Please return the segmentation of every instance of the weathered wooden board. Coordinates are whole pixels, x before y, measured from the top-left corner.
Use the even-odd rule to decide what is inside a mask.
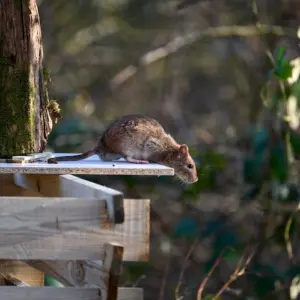
[[[107,300],[100,295],[99,293],[99,289],[95,288],[87,288],[65,287],[61,288],[53,287],[20,287],[6,286],[2,286],[0,289],[0,299],[19,300],[23,300],[27,299],[34,300]]]
[[[143,300],[144,296],[143,293],[143,289],[141,288],[118,288],[118,300]]]
[[[14,276],[31,286],[44,286],[44,274],[38,270],[22,262],[15,260],[0,260],[0,272],[5,275],[9,274]],[[13,175],[0,174],[0,196],[34,196],[32,191],[24,189],[15,185],[13,181]]]
[[[14,174],[14,180],[15,184],[30,191],[40,193],[36,195],[42,195],[48,197],[67,197],[88,198],[92,198],[100,200],[105,200],[107,205],[109,220],[113,223],[124,223],[124,214],[123,193],[113,189],[70,175],[48,175]]]
[[[140,164],[130,163],[122,159],[114,162],[107,162],[101,161],[97,156],[93,156],[84,160],[75,162],[60,162],[57,164],[50,164],[42,162],[21,164],[15,163],[0,163],[0,173],[5,174],[13,174],[17,173],[36,174],[88,174],[111,175],[148,175],[161,176],[165,175],[170,176],[174,175],[174,169],[158,164]],[[59,154],[55,154],[54,156],[70,155],[75,155],[68,153],[63,153]]]
[[[65,286],[86,287],[98,287],[101,291],[102,295],[107,295],[107,299],[116,299],[122,260],[123,252],[124,251],[123,247],[115,245],[107,245],[105,255],[104,261],[52,261],[30,260],[25,261],[26,263],[43,272],[50,275],[59,281]]]
[[[100,200],[71,198],[5,197],[0,197],[0,258],[5,259],[17,259],[74,260],[90,259],[94,260],[103,259],[104,244],[114,242],[127,246],[125,255],[127,260],[143,260],[148,257],[149,247],[148,243],[149,237],[148,219],[149,213],[149,200],[124,200],[126,219],[123,224],[113,225],[107,221],[107,216],[105,212],[105,202]]]
[[[47,287],[42,288],[40,287],[10,287],[4,286],[0,288],[0,299],[6,300],[23,300],[27,299],[34,300],[102,300],[106,299],[99,295],[99,290],[96,288],[85,288],[63,287],[65,288]],[[139,288],[119,288],[117,300],[143,300],[143,290]]]

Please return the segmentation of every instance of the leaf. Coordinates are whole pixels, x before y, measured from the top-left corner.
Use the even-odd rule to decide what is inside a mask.
[[[295,276],[297,277],[293,278],[290,288],[290,296],[291,300],[295,300],[299,299],[300,291],[300,276]]]
[[[191,217],[184,217],[180,219],[175,228],[173,235],[176,237],[196,237],[198,234],[198,224],[197,220]]]
[[[137,280],[140,276],[144,275],[150,268],[150,266],[149,262],[125,262],[124,265],[125,268],[130,280],[133,282]]]
[[[294,155],[295,159],[299,160],[300,158],[300,135],[296,132],[293,130],[291,130],[289,131],[290,135],[290,142]]]
[[[274,73],[279,79],[283,80],[287,80],[292,74],[292,70],[293,68],[289,60],[285,59],[286,48],[287,47],[283,46],[278,49],[277,50],[275,56],[275,64]]]
[[[277,49],[276,50],[275,57],[275,61],[276,65],[278,64],[280,65],[285,55],[286,51],[286,46],[284,45],[282,46]]]
[[[221,170],[226,168],[226,161],[224,157],[220,154],[214,151],[209,151],[204,154],[205,163],[209,164],[212,168],[216,169]]]
[[[255,294],[259,297],[263,297],[270,292],[274,290],[275,284],[275,280],[276,282],[277,278],[265,276],[260,278],[258,277],[255,281],[255,289],[254,287]]]
[[[289,170],[288,166],[288,162],[286,148],[284,142],[281,140],[277,140],[271,149],[270,164],[272,176],[275,179],[279,180],[281,183],[286,181],[288,177]]]
[[[244,248],[244,245],[240,245],[234,248],[227,248],[222,256],[225,261],[228,262],[235,262],[242,256]]]
[[[286,80],[290,77],[292,76],[293,67],[292,66],[288,60],[284,59],[283,59],[280,65],[276,66],[274,74],[280,79],[282,80]]]
[[[261,128],[257,130],[256,131],[253,135],[253,149],[254,153],[260,153],[266,151],[268,146],[270,136],[269,132],[267,128]]]
[[[123,176],[123,180],[126,185],[128,188],[132,188],[136,186],[137,184],[137,182],[136,177],[132,176]]]
[[[296,266],[293,266],[286,271],[286,274],[287,278],[292,279],[297,276],[300,275],[300,266],[298,265],[294,265]]]
[[[63,287],[63,284],[57,280],[53,277],[49,275],[45,274],[44,279],[44,286],[50,286]]]

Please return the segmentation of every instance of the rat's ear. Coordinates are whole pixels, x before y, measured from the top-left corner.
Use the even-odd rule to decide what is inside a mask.
[[[187,145],[186,144],[182,144],[182,146],[181,144],[178,151],[181,156],[186,156],[188,153],[189,149]]]

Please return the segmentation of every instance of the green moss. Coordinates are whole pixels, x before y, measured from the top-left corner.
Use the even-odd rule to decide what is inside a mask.
[[[2,63],[0,69],[0,157],[10,157],[13,155],[22,155],[34,152],[34,117],[33,104],[35,100],[35,96],[36,91],[29,83],[29,73],[25,70],[18,70],[14,68],[9,64],[2,62],[7,62],[7,58],[3,57],[0,60]]]

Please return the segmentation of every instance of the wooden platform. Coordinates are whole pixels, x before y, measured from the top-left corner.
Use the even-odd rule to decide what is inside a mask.
[[[0,174],[13,174],[17,173],[22,174],[54,174],[58,175],[69,174],[86,174],[109,175],[141,175],[164,176],[170,176],[174,175],[174,169],[158,164],[140,164],[130,163],[122,159],[112,162],[107,162],[101,161],[97,156],[93,156],[84,160],[73,162],[60,162],[57,164],[50,164],[43,162],[21,164],[15,163],[0,163]],[[55,153],[54,156],[76,155],[72,153]]]

